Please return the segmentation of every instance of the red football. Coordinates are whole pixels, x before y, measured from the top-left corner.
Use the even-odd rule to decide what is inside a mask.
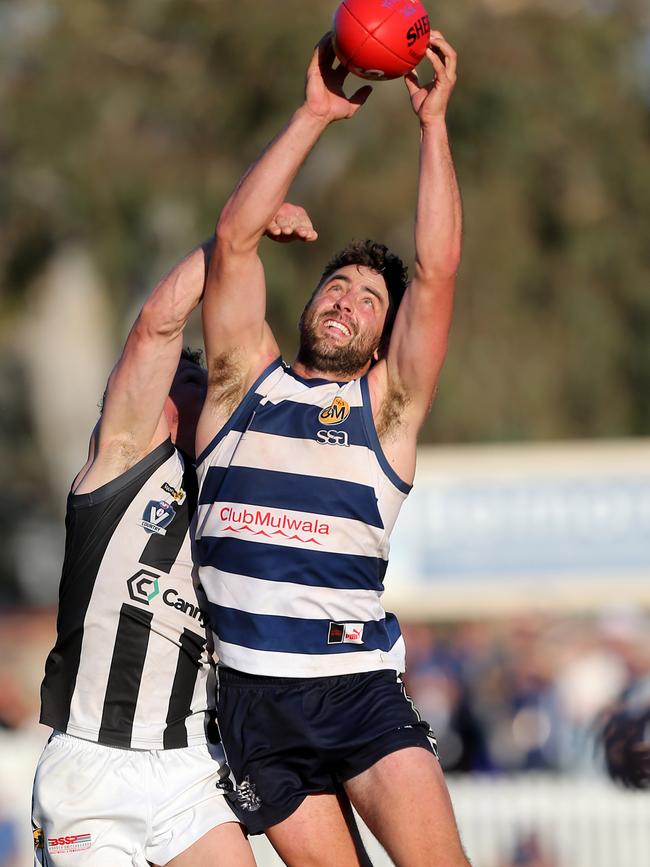
[[[375,80],[393,79],[404,75],[416,66],[424,56],[429,40],[430,25],[428,14],[419,0],[343,0],[336,10],[333,26],[335,51],[341,63],[352,72],[363,78]]]

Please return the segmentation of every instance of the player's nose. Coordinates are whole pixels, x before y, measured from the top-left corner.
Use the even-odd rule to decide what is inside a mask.
[[[352,301],[348,292],[337,300],[335,304],[335,308],[340,311],[350,313],[352,310]]]

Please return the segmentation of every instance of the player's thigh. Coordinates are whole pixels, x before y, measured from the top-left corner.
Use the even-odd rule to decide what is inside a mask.
[[[353,804],[374,835],[378,838],[398,867],[466,867],[469,863],[463,851],[447,787],[438,761],[432,752],[420,747],[408,747],[386,755],[369,768],[346,782],[345,789]]]
[[[204,744],[171,750],[158,751],[150,763],[152,816],[149,833],[144,851],[149,861],[157,865],[185,865],[195,867],[205,864],[211,867],[248,867],[254,863],[251,851],[240,824],[230,805],[226,792],[230,787],[227,766],[221,744]]]
[[[185,851],[167,863],[165,867],[255,867],[256,863],[249,843],[242,827],[237,821],[232,821],[211,829]]]
[[[69,867],[73,860],[76,867],[144,867],[147,861],[137,855],[137,840],[146,833],[146,819],[129,787],[120,791],[121,772],[113,767],[113,762],[125,762],[128,758],[126,751],[111,750],[63,735],[57,735],[46,746],[37,766],[33,792],[32,821],[35,833],[35,864],[50,867]]]
[[[300,805],[288,818],[266,830],[266,834],[272,845],[287,867],[332,867],[332,865],[351,865],[355,867],[360,864],[353,839],[349,830],[336,794],[307,795]]]

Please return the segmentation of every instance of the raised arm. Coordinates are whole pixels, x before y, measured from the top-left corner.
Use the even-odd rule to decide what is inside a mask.
[[[200,301],[205,282],[206,266],[213,244],[207,241],[179,263],[158,283],[145,302],[128,336],[122,353],[109,378],[103,401],[101,418],[93,433],[89,460],[75,482],[75,492],[80,493],[93,490],[123,473],[170,435],[163,413],[163,407],[179,362],[184,327],[190,314]]]
[[[434,82],[421,87],[415,73],[408,74],[406,81],[413,108],[420,121],[420,149],[419,178],[415,227],[415,265],[413,277],[399,308],[388,349],[386,370],[389,391],[401,395],[407,424],[416,433],[429,410],[446,352],[452,312],[456,275],[460,262],[462,234],[462,213],[460,196],[448,140],[445,113],[456,79],[456,54],[439,32],[433,31],[427,53],[435,74]]]
[[[119,476],[166,439],[170,432],[163,409],[178,367],[182,348],[183,330],[190,314],[200,302],[204,289],[207,267],[213,252],[214,239],[196,249],[175,266],[156,286],[144,304],[128,336],[122,353],[109,378],[103,401],[101,417],[92,435],[87,462],[75,481],[74,490],[78,493],[91,491]],[[308,216],[303,208],[285,202],[273,215],[265,229],[265,234],[278,241],[316,236]]]
[[[263,267],[258,255],[258,245],[270,218],[279,207],[299,169],[325,129],[331,122],[353,116],[372,90],[366,85],[348,99],[343,92],[343,84],[347,73],[343,68],[333,69],[335,58],[330,34],[326,34],[316,47],[307,71],[304,101],[284,128],[243,176],[224,208],[216,228],[217,248],[210,267],[203,310],[204,336],[209,374],[209,395],[206,408],[218,406],[217,416],[227,414],[259,372],[278,352],[277,346],[265,322],[266,293]],[[211,412],[210,418],[201,420],[200,430],[214,428],[218,423]]]

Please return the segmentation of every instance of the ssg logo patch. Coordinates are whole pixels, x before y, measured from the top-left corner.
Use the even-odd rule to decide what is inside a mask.
[[[329,429],[327,430],[319,430],[316,435],[317,440],[321,443],[325,444],[349,447],[349,440],[347,431],[342,431]]]

